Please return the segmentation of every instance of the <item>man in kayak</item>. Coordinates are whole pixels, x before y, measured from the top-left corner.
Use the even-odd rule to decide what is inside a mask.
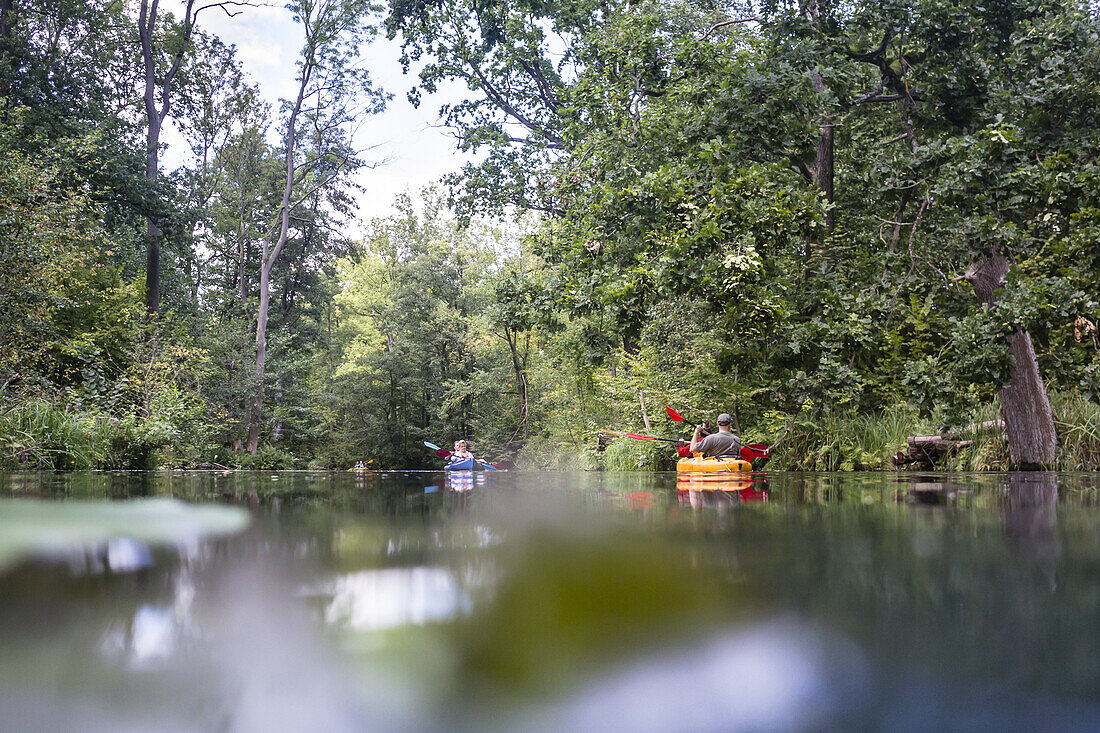
[[[707,435],[702,425],[696,426],[689,449],[692,454],[703,453],[704,457],[727,456],[740,456],[741,443],[738,437],[731,432],[732,417],[728,414],[723,412],[716,420],[718,432]]]

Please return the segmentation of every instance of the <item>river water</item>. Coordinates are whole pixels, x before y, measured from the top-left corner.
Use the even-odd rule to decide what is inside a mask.
[[[1100,730],[1100,474],[757,474],[685,481],[670,473],[531,473],[160,472],[61,474],[0,473],[0,729],[7,731],[418,731]]]

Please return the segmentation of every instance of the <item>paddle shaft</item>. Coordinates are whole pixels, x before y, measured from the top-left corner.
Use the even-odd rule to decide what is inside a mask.
[[[603,431],[605,435],[617,437],[626,437],[639,440],[652,440],[676,443],[685,443],[685,440],[676,438],[667,438],[630,433],[609,431]]]

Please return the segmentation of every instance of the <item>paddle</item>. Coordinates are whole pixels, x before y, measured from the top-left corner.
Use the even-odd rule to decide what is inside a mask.
[[[640,440],[652,440],[677,443],[686,443],[686,440],[675,438],[667,438],[631,433],[611,431],[601,431],[606,435],[616,437],[625,437]]]
[[[453,453],[434,444],[424,440],[424,445],[430,449],[434,450],[437,456],[442,457],[448,457],[454,454]]]
[[[667,413],[671,419],[677,422],[682,422],[687,421],[693,424],[699,424],[694,421],[689,421],[685,418],[681,416],[678,412],[669,406],[665,407]]]
[[[702,424],[705,431],[709,433],[711,430],[711,425],[709,420],[705,420],[697,422],[681,416],[678,412],[669,406],[666,405],[666,411],[671,419],[677,422],[688,422],[693,425],[697,425]]]

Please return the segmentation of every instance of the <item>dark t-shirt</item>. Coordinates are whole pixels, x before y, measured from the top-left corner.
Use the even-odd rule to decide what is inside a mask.
[[[717,432],[702,439],[697,443],[696,452],[702,452],[704,457],[723,456],[736,456],[740,454],[741,443],[738,437],[732,433]]]

